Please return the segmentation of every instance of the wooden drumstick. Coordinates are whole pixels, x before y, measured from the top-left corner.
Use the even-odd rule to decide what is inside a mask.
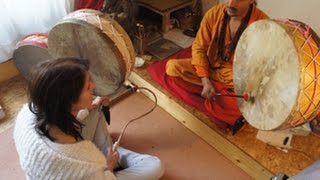
[[[251,101],[255,98],[253,97],[251,97],[249,93],[243,93],[243,95],[239,95],[227,94],[216,93],[215,95],[218,96],[226,96],[231,97],[242,98],[246,101]]]

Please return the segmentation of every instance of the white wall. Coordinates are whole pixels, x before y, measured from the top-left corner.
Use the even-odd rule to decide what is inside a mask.
[[[318,34],[319,37],[320,33],[320,1],[318,0],[258,0],[258,6],[267,13],[270,17],[275,18],[288,18],[298,20],[307,24]]]
[[[271,18],[285,18],[294,19],[303,22],[309,25],[320,37],[320,1],[318,0],[257,0],[258,4],[258,7],[268,14]],[[220,2],[225,2],[228,0],[220,0]]]

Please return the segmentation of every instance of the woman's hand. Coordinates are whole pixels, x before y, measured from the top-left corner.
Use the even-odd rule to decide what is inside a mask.
[[[88,110],[93,109],[99,107],[102,105],[103,106],[109,106],[110,102],[109,98],[107,96],[103,96],[103,97],[98,96],[93,100],[91,108]]]
[[[110,147],[109,146],[108,151],[106,158],[107,163],[107,167],[109,171],[113,172],[114,168],[115,168],[119,158],[119,154],[117,150],[116,151],[112,151],[112,147]]]
[[[100,101],[100,105],[105,106],[109,106],[110,102],[110,99],[106,96],[102,96],[104,97],[99,97],[101,98]]]
[[[201,80],[203,85],[203,89],[201,94],[202,96],[203,97],[208,99],[212,99],[212,98],[215,94],[215,90],[210,81],[208,77],[202,77]]]

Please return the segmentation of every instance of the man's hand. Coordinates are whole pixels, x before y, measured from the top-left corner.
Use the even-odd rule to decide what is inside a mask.
[[[112,151],[112,148],[110,147],[109,146],[108,151],[106,158],[107,163],[107,167],[109,171],[113,172],[114,168],[115,168],[119,158],[119,154],[117,150],[116,151]]]
[[[212,98],[215,94],[215,90],[210,81],[208,77],[202,77],[201,80],[203,85],[203,89],[201,94],[202,96],[203,97],[208,99],[212,99]]]

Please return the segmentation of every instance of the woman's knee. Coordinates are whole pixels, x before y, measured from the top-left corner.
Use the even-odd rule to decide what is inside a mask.
[[[153,158],[155,158],[154,163],[155,174],[154,174],[155,176],[154,177],[158,178],[158,179],[162,177],[165,171],[164,165],[163,163],[159,158],[155,157]]]
[[[157,157],[148,155],[144,155],[147,157],[142,158],[145,160],[143,161],[148,161],[147,166],[148,170],[146,176],[147,176],[146,179],[158,179],[162,177],[164,173],[165,169],[164,168],[163,162]]]

